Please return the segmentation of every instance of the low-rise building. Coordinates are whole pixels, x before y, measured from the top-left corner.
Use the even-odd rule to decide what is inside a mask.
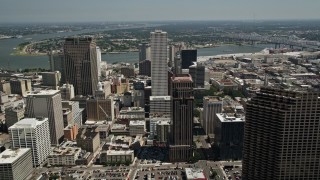
[[[80,154],[81,150],[81,148],[75,147],[57,147],[53,148],[52,152],[48,157],[48,165],[61,166],[72,166],[76,165],[76,161],[78,158]]]
[[[127,151],[119,150],[108,150],[106,151],[102,151],[100,157],[100,162],[103,163],[124,162],[128,162],[128,161],[132,162],[134,158],[134,151],[132,150],[125,150]]]
[[[144,135],[145,133],[146,125],[145,121],[141,121],[137,120],[138,121],[130,121],[129,126],[129,130],[130,136]]]
[[[100,145],[100,141],[99,132],[96,131],[96,129],[97,127],[86,126],[79,128],[78,134],[76,139],[77,143],[78,146],[87,151],[92,152],[96,152]]]
[[[186,174],[186,176],[187,180],[207,180],[207,178],[205,176],[203,169],[193,168],[185,168]]]

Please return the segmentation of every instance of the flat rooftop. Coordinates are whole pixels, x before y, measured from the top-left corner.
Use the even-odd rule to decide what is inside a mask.
[[[150,101],[163,100],[171,100],[171,96],[150,96]]]
[[[222,102],[222,99],[220,97],[216,96],[205,96],[204,99],[210,102]]]
[[[9,128],[9,129],[24,128],[35,128],[40,125],[46,122],[47,120],[48,122],[48,118],[39,119],[35,118],[25,118],[21,120],[16,123],[10,127]]]
[[[206,178],[204,174],[203,169],[195,168],[185,168],[187,179],[194,180],[194,179],[199,180],[206,180]]]
[[[130,155],[134,153],[134,151],[132,150],[125,151],[121,150],[108,150],[107,153],[107,155]]]
[[[0,164],[10,164],[14,162],[29,151],[32,149],[29,148],[19,148],[21,149],[11,150],[13,149],[8,149],[1,153],[0,156]]]
[[[175,76],[174,76],[171,78],[173,82],[177,83],[180,82],[193,82],[191,75],[187,74],[180,74]]]
[[[244,117],[239,117],[231,116],[225,113],[218,113],[216,114],[218,118],[221,122],[243,122],[245,121],[245,117],[243,116]]]
[[[131,126],[135,126],[139,125],[140,126],[144,126],[145,125],[145,121],[135,120],[137,121],[130,121],[129,125]]]
[[[56,94],[60,92],[59,90],[41,90],[39,91],[34,91],[30,92],[31,93],[27,95],[29,96],[43,96],[52,95]]]

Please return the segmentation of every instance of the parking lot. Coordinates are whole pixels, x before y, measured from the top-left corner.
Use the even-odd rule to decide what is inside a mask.
[[[127,175],[128,175],[129,169],[121,168],[123,169],[109,170],[95,170],[91,172],[87,179],[104,179],[121,180],[126,179]]]
[[[170,180],[181,180],[186,179],[185,172],[183,169],[170,169],[158,168],[160,169],[155,168],[153,169],[145,168],[143,169],[138,171],[135,177],[136,180],[145,180],[152,179],[159,180],[157,179]]]

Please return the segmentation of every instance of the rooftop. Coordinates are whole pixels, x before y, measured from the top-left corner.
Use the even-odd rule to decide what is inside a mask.
[[[185,168],[187,179],[193,179],[202,180],[206,180],[206,178],[204,174],[203,169],[193,168]]]
[[[42,96],[40,95],[44,96],[48,95],[52,95],[56,94],[60,92],[59,90],[41,90],[39,91],[33,91],[29,94],[27,95],[32,96]]]
[[[133,154],[134,151],[132,150],[125,151],[121,150],[108,150],[107,153],[107,155],[129,155]]]
[[[8,149],[1,153],[0,156],[0,164],[10,164],[14,162],[29,151],[30,151],[30,148],[19,148],[21,149],[11,150],[13,149]]]
[[[193,82],[192,78],[190,74],[180,74],[175,76],[174,76],[171,78],[173,82],[177,83],[180,82]]]
[[[231,116],[231,114],[223,113],[217,113],[216,115],[221,122],[243,122],[245,121],[245,117],[244,116],[242,117],[236,117],[232,114]]]
[[[9,128],[9,129],[22,128],[35,128],[40,125],[46,122],[47,120],[48,122],[48,118],[39,119],[35,118],[25,118],[21,120],[16,123],[10,127]]]
[[[132,126],[143,125],[145,125],[145,121],[141,121],[137,120],[135,121],[130,121],[130,124],[128,125]]]
[[[209,101],[210,102],[222,102],[222,99],[220,97],[216,96],[205,96],[204,99]]]
[[[171,96],[150,96],[150,101],[163,100],[168,100],[166,101],[171,100]]]

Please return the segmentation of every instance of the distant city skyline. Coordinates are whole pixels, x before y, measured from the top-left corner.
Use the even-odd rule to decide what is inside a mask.
[[[0,12],[0,23],[54,22],[95,22],[118,21],[161,21],[184,20],[296,20],[319,19],[320,15],[320,11],[317,10],[320,6],[320,2],[308,0],[307,1],[291,0],[284,0],[280,1],[274,0],[265,1],[259,0],[242,0],[237,2],[231,1],[205,0],[197,1],[191,0],[177,1],[163,0],[159,1],[145,0],[123,1],[116,1],[112,0],[108,1],[102,0],[89,1],[83,0],[70,0],[66,1],[60,0],[49,1],[35,0],[23,1],[15,0],[1,1]]]

